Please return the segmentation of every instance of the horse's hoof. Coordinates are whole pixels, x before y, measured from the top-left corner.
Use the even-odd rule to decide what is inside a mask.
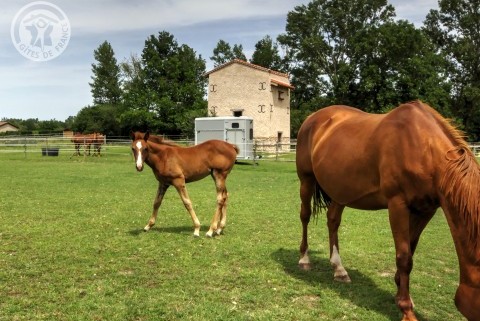
[[[213,237],[213,233],[210,231],[209,230],[206,234],[206,237],[211,238]]]
[[[146,232],[147,232],[151,229],[149,228],[151,227],[148,226],[144,227],[143,231]]]
[[[351,280],[347,273],[346,275],[342,275],[336,276],[334,277],[334,281],[340,282],[343,283],[351,283]]]
[[[305,271],[309,271],[313,268],[312,267],[311,263],[299,263],[298,265],[300,269]]]
[[[223,234],[223,230],[221,229],[217,229],[215,233],[217,234],[215,235],[222,235]]]

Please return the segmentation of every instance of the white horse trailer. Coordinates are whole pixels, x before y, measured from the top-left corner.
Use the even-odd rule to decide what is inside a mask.
[[[222,117],[204,117],[195,119],[195,143],[196,145],[208,140],[214,139],[221,140],[237,145],[239,149],[239,154],[237,155],[237,159],[253,159],[253,119],[245,116],[238,117],[228,116]]]

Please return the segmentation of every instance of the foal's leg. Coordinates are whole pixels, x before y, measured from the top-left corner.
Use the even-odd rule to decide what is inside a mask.
[[[334,270],[334,280],[336,281],[349,283],[351,280],[347,272],[343,266],[341,260],[339,253],[338,234],[338,229],[341,222],[341,218],[344,206],[332,201],[332,202],[328,208],[327,215],[327,224],[329,232],[330,256],[330,262]]]
[[[158,213],[158,210],[162,202],[164,196],[169,186],[169,185],[162,182],[159,182],[159,184],[156,196],[154,200],[153,207],[153,211],[152,215],[144,229],[145,232],[149,231],[151,227],[155,224]]]
[[[226,204],[228,195],[227,194],[225,183],[227,173],[214,170],[212,172],[212,176],[215,182],[217,195],[216,199],[217,201],[217,206],[214,214],[212,220],[209,230],[206,234],[207,237],[212,237],[214,232],[220,234],[222,230],[226,223]],[[220,229],[217,227],[220,222]]]
[[[192,203],[188,195],[184,179],[178,179],[173,182],[173,184],[179,194],[185,207],[189,213],[193,222],[194,226],[194,236],[197,237],[199,236],[200,227],[200,223],[193,209]]]
[[[302,238],[300,246],[300,254],[299,267],[305,270],[309,270],[311,267],[310,260],[308,254],[308,240],[307,236],[308,230],[308,226],[310,219],[312,211],[311,206],[311,201],[313,196],[315,183],[316,183],[314,175],[310,176],[300,177],[300,194],[301,202],[300,217],[302,224]]]
[[[395,277],[395,281],[397,285],[396,303],[403,314],[402,321],[418,321],[413,311],[413,303],[409,294],[409,275],[413,266],[412,239],[410,235],[410,222],[409,220],[411,216],[410,212],[403,197],[398,196],[389,200],[388,205],[390,224],[394,240],[396,252],[396,261],[397,271]]]

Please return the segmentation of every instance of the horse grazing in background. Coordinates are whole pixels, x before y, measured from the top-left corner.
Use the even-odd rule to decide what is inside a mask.
[[[101,148],[104,143],[105,143],[105,135],[103,135],[99,133],[94,133],[92,138],[92,142],[94,151],[93,156],[101,156]]]
[[[403,321],[416,321],[409,292],[409,276],[412,269],[414,253],[421,233],[439,207],[443,209],[453,238],[460,267],[460,280],[455,297],[456,308],[470,321],[480,321],[480,167],[459,131],[437,112],[422,102],[416,101],[398,107],[386,114],[381,115],[371,114],[346,106],[331,106],[317,111],[305,120],[298,133],[296,160],[297,172],[300,182],[300,193],[301,203],[300,216],[303,227],[299,265],[309,269],[307,227],[312,213],[311,202],[313,197],[313,215],[323,208],[327,208],[327,221],[330,245],[330,261],[335,270],[334,275],[336,280],[349,282],[350,278],[340,259],[337,232],[344,206],[366,210],[388,209],[390,225],[395,245],[397,270],[395,280],[397,286],[396,303],[403,314]]]
[[[75,147],[75,153],[71,156],[80,156],[80,147],[83,146],[84,148],[84,152],[86,155],[90,155],[91,145],[95,146],[94,147],[94,151],[93,155],[97,155],[100,156],[101,146],[104,142],[106,136],[96,132],[91,134],[84,134],[78,133],[74,134],[71,140]]]
[[[190,215],[194,225],[194,236],[199,236],[200,223],[196,215],[186,189],[186,183],[200,180],[210,174],[214,180],[217,194],[217,205],[207,236],[212,237],[214,232],[220,235],[226,224],[226,210],[228,195],[225,183],[227,177],[232,169],[239,151],[237,146],[218,140],[210,140],[198,145],[190,147],[181,147],[158,136],[150,135],[149,133],[131,132],[132,146],[137,171],[142,171],[145,163],[151,168],[159,184],[156,196],[153,205],[153,213],[144,229],[147,232],[155,223],[162,200],[169,186],[173,185],[179,194],[182,201]]]

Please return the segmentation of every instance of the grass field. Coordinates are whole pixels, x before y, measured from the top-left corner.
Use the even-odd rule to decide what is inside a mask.
[[[214,183],[209,179],[188,185],[189,193],[202,225],[201,238],[194,238],[191,220],[174,190],[169,190],[160,210],[158,223],[148,234],[142,231],[149,217],[157,184],[150,170],[137,174],[131,155],[114,155],[104,158],[90,158],[46,157],[9,153],[0,156],[0,320],[223,320],[400,320],[400,314],[394,303],[395,286],[393,280],[395,269],[393,244],[386,211],[370,212],[346,210],[340,232],[340,241],[343,262],[352,279],[352,284],[335,283],[328,259],[328,236],[324,217],[310,224],[310,244],[313,269],[307,272],[297,268],[301,226],[299,218],[298,182],[294,163],[262,162],[257,166],[246,164],[236,165],[227,182],[230,195],[228,223],[224,235],[212,239],[204,238],[215,206]],[[423,234],[416,255],[411,280],[411,290],[419,320],[462,320],[453,303],[458,277],[458,266],[452,240],[442,212],[436,215]]]

